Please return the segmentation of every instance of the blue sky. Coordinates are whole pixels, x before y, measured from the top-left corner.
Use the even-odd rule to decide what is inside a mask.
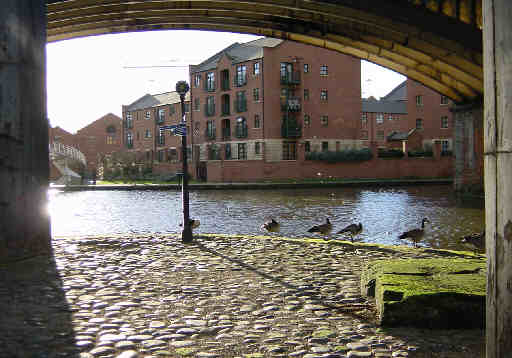
[[[130,33],[89,37],[47,44],[47,75],[48,115],[51,126],[59,126],[72,133],[110,112],[121,116],[121,105],[130,103],[147,93],[160,93],[174,90],[175,83],[180,80],[188,80],[188,65],[198,63],[233,43],[250,41],[258,37],[252,35],[186,30],[180,31],[174,30]],[[361,81],[363,96],[383,96],[404,80],[403,76],[373,64],[363,61]],[[177,66],[154,68],[126,68],[133,66]]]

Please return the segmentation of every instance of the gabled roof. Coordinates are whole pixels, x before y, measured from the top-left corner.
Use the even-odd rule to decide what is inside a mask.
[[[272,38],[264,38],[258,39],[245,43],[234,43],[226,48],[217,53],[201,63],[190,68],[192,73],[201,72],[217,68],[218,63],[224,54],[231,60],[232,64],[234,64],[248,61],[261,58],[263,57],[263,47],[275,47],[282,43],[283,40]]]
[[[384,97],[381,97],[381,100],[392,101],[407,101],[407,80],[404,80],[403,82],[396,87]]]
[[[115,121],[122,122],[122,119],[118,116],[112,113],[109,113],[95,120],[77,131],[77,134],[81,134],[82,132],[90,127],[91,127],[96,123],[104,120],[108,118]]]
[[[180,95],[175,91],[152,95],[147,94],[133,102],[132,104],[126,106],[122,106],[124,111],[132,111],[161,106],[171,104],[180,103]],[[186,92],[185,101],[190,101],[190,92]]]
[[[409,136],[415,132],[416,130],[416,128],[414,128],[409,131],[410,132],[397,132],[395,131],[390,133],[387,137],[387,141],[398,141],[407,140]]]
[[[370,99],[366,99],[362,98],[362,112],[373,113],[378,113],[401,114],[407,114],[407,107],[405,101],[395,101]]]

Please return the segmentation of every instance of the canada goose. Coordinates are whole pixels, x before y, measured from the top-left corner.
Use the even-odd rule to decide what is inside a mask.
[[[316,232],[320,233],[324,235],[329,235],[332,230],[332,225],[328,218],[326,218],[326,222],[324,224],[316,225],[310,228],[310,229],[307,231],[311,233]]]
[[[280,225],[275,219],[271,218],[271,220],[264,223],[261,227],[262,230],[266,230],[269,232],[278,232],[280,229]]]
[[[354,242],[354,236],[358,235],[362,232],[363,228],[362,223],[358,223],[360,224],[351,224],[346,227],[338,232],[337,234],[349,233],[347,234],[349,234],[351,238],[351,242]]]
[[[412,230],[402,233],[399,237],[399,239],[410,239],[413,243],[415,248],[416,246],[417,248],[417,243],[424,237],[425,231],[425,223],[430,223],[430,222],[427,218],[423,218],[422,221],[421,228],[412,229]]]
[[[194,229],[200,226],[200,221],[196,219],[189,219],[189,224],[192,230],[193,229]],[[183,223],[180,223],[179,226],[183,226]]]
[[[472,249],[476,252],[485,250],[485,231],[481,233],[475,233],[461,238],[461,243],[462,243],[466,246]]]

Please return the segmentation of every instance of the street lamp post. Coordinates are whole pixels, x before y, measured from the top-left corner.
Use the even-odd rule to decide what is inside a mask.
[[[188,174],[187,151],[186,119],[185,108],[185,96],[189,89],[189,84],[185,81],[178,81],[176,84],[176,91],[180,96],[182,119],[182,123],[185,128],[182,137],[182,170],[183,174],[182,179],[182,192],[183,214],[183,221],[182,242],[191,242],[193,238],[192,234],[192,230],[190,225],[189,208]]]

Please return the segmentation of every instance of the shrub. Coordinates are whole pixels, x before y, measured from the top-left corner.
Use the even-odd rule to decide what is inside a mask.
[[[329,163],[350,162],[371,160],[373,156],[371,150],[365,148],[360,150],[354,149],[350,150],[336,151],[310,152],[306,153],[306,160],[325,161]]]
[[[404,152],[400,149],[379,149],[378,153],[378,157],[381,158],[401,158],[404,156]]]
[[[409,151],[408,154],[409,157],[432,157],[433,155],[433,154],[432,150],[431,150],[425,149],[427,150],[421,150]]]

